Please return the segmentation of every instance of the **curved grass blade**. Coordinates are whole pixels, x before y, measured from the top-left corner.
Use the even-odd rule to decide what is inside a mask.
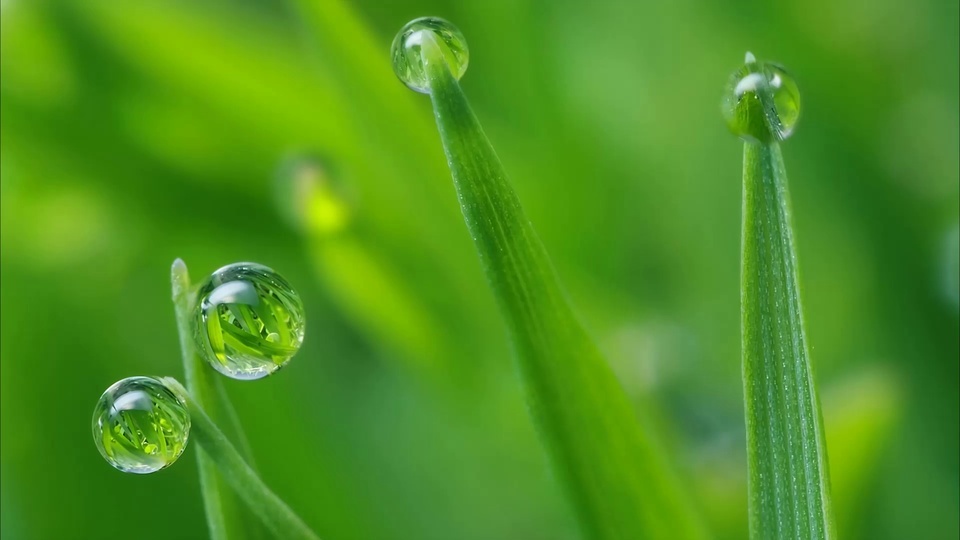
[[[178,392],[185,403],[191,419],[192,433],[212,463],[216,465],[223,478],[246,504],[252,513],[256,514],[276,537],[286,540],[319,540],[318,536],[274,493],[268,488],[212,420],[192,395],[175,379],[167,377],[163,380]]]
[[[493,149],[443,57],[442,45],[427,38],[422,48],[436,121],[465,219],[513,343],[533,417],[556,470],[577,513],[585,536],[600,539],[681,539],[705,536],[666,464],[667,460],[646,429],[642,429],[623,390],[571,309],[544,248],[525,215]]]
[[[200,404],[206,406],[222,425],[228,426],[231,435],[244,452],[244,459],[253,466],[252,454],[236,414],[219,379],[211,376],[211,371],[197,352],[192,338],[193,332],[192,318],[194,303],[187,267],[180,258],[172,264],[171,275],[172,289],[187,386],[194,399]],[[211,540],[232,540],[242,538],[258,538],[261,532],[256,525],[248,524],[233,493],[223,487],[223,481],[210,458],[203,449],[199,449],[197,455],[201,489]]]
[[[822,418],[804,329],[786,175],[779,144],[772,143],[745,143],[743,173],[742,273],[741,278],[743,371],[746,412],[749,481],[749,518],[751,539],[828,539],[836,537],[831,506],[828,469]]]

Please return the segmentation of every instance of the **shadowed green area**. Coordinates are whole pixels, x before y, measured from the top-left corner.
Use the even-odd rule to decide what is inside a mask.
[[[392,73],[388,48],[398,28],[418,15],[434,14],[455,22],[470,42],[470,68],[461,81],[584,322],[634,403],[653,410],[667,447],[716,538],[747,536],[747,479],[740,358],[739,306],[741,143],[729,134],[719,110],[724,84],[747,50],[787,65],[803,93],[803,118],[783,151],[789,164],[807,329],[821,391],[838,531],[843,539],[952,538],[960,533],[958,370],[960,328],[948,240],[958,224],[958,5],[947,2],[801,2],[716,4],[691,0],[673,3],[467,2],[247,2],[3,0],[0,30],[0,536],[40,540],[128,533],[103,521],[104,507],[131,523],[162,516],[186,537],[206,532],[194,457],[148,477],[120,474],[104,463],[90,439],[89,416],[99,394],[111,383],[130,375],[183,375],[169,296],[169,264],[180,256],[197,279],[232,261],[257,261],[280,271],[301,293],[309,323],[303,346],[287,368],[259,382],[223,380],[250,440],[261,478],[323,539],[577,539],[577,523],[541,453],[499,316],[459,210],[427,99],[406,89]],[[338,228],[289,226],[294,210],[277,212],[274,178],[288,154],[315,152],[344,192],[349,218]],[[171,537],[168,527],[143,527],[136,534],[145,540]],[[826,397],[849,388],[863,388],[854,404]]]

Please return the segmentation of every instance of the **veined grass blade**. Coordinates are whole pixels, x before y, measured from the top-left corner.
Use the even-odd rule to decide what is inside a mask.
[[[751,143],[744,144],[742,252],[742,274],[741,278],[743,371],[746,411],[749,481],[749,516],[751,539],[828,539],[836,537],[831,507],[829,479],[823,425],[803,321],[786,173],[779,144],[775,142]]]
[[[663,451],[655,444],[649,432],[641,429],[630,403],[610,369],[572,311],[545,250],[522,209],[499,160],[445,60],[444,46],[429,35],[422,40],[421,51],[440,137],[444,147],[465,220],[512,339],[533,417],[587,538],[610,539],[673,539],[700,538],[705,535],[672,475]]]

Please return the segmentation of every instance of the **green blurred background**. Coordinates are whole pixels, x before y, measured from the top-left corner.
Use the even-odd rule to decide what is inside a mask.
[[[326,539],[579,539],[575,523],[539,448],[497,312],[459,213],[427,98],[407,90],[392,74],[387,50],[395,32],[411,18],[432,13],[453,21],[468,38],[472,60],[462,83],[588,327],[636,402],[653,402],[669,450],[717,538],[746,537],[746,474],[739,344],[740,142],[727,132],[718,110],[722,87],[747,50],[787,66],[798,80],[804,101],[798,131],[783,145],[793,198],[809,334],[823,401],[839,531],[846,539],[958,538],[960,517],[958,385],[958,243],[958,64],[958,2],[943,0],[835,0],[634,2],[247,0],[2,0],[0,131],[2,246],[0,533],[4,539],[203,538],[206,534],[193,448],[172,468],[147,477],[119,474],[100,458],[90,437],[91,409],[104,388],[126,375],[183,375],[168,281],[172,259],[184,257],[196,281],[228,262],[252,260],[274,267],[300,289],[307,307],[307,342],[287,370],[260,382],[227,381],[265,480]],[[303,154],[323,156],[311,164],[289,160]]]

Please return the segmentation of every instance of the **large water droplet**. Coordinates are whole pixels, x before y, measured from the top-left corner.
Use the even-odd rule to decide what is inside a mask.
[[[783,140],[791,135],[796,125],[800,111],[800,99],[799,90],[793,78],[780,66],[766,62],[758,62],[751,53],[747,53],[744,65],[731,75],[725,91],[722,106],[723,114],[731,130],[740,137],[750,142],[770,142]]]
[[[191,424],[190,418],[184,404],[177,395],[160,380],[150,377],[130,377],[113,384],[100,397],[93,414],[93,438],[98,449],[105,460],[120,471],[143,474],[155,472],[174,463],[182,453],[187,443]]]
[[[202,284],[198,293],[196,339],[198,346],[212,367],[231,378],[249,380],[262,378],[278,370],[295,355],[303,341],[305,324],[303,307],[300,297],[286,281],[270,268],[254,263],[236,263],[217,270]]]
[[[410,88],[420,93],[429,93],[429,83],[421,50],[425,40],[432,39],[438,44],[451,72],[458,81],[467,69],[469,56],[466,41],[460,30],[444,19],[433,17],[423,17],[407,23],[396,36],[391,48],[391,56],[394,70],[399,79]]]

